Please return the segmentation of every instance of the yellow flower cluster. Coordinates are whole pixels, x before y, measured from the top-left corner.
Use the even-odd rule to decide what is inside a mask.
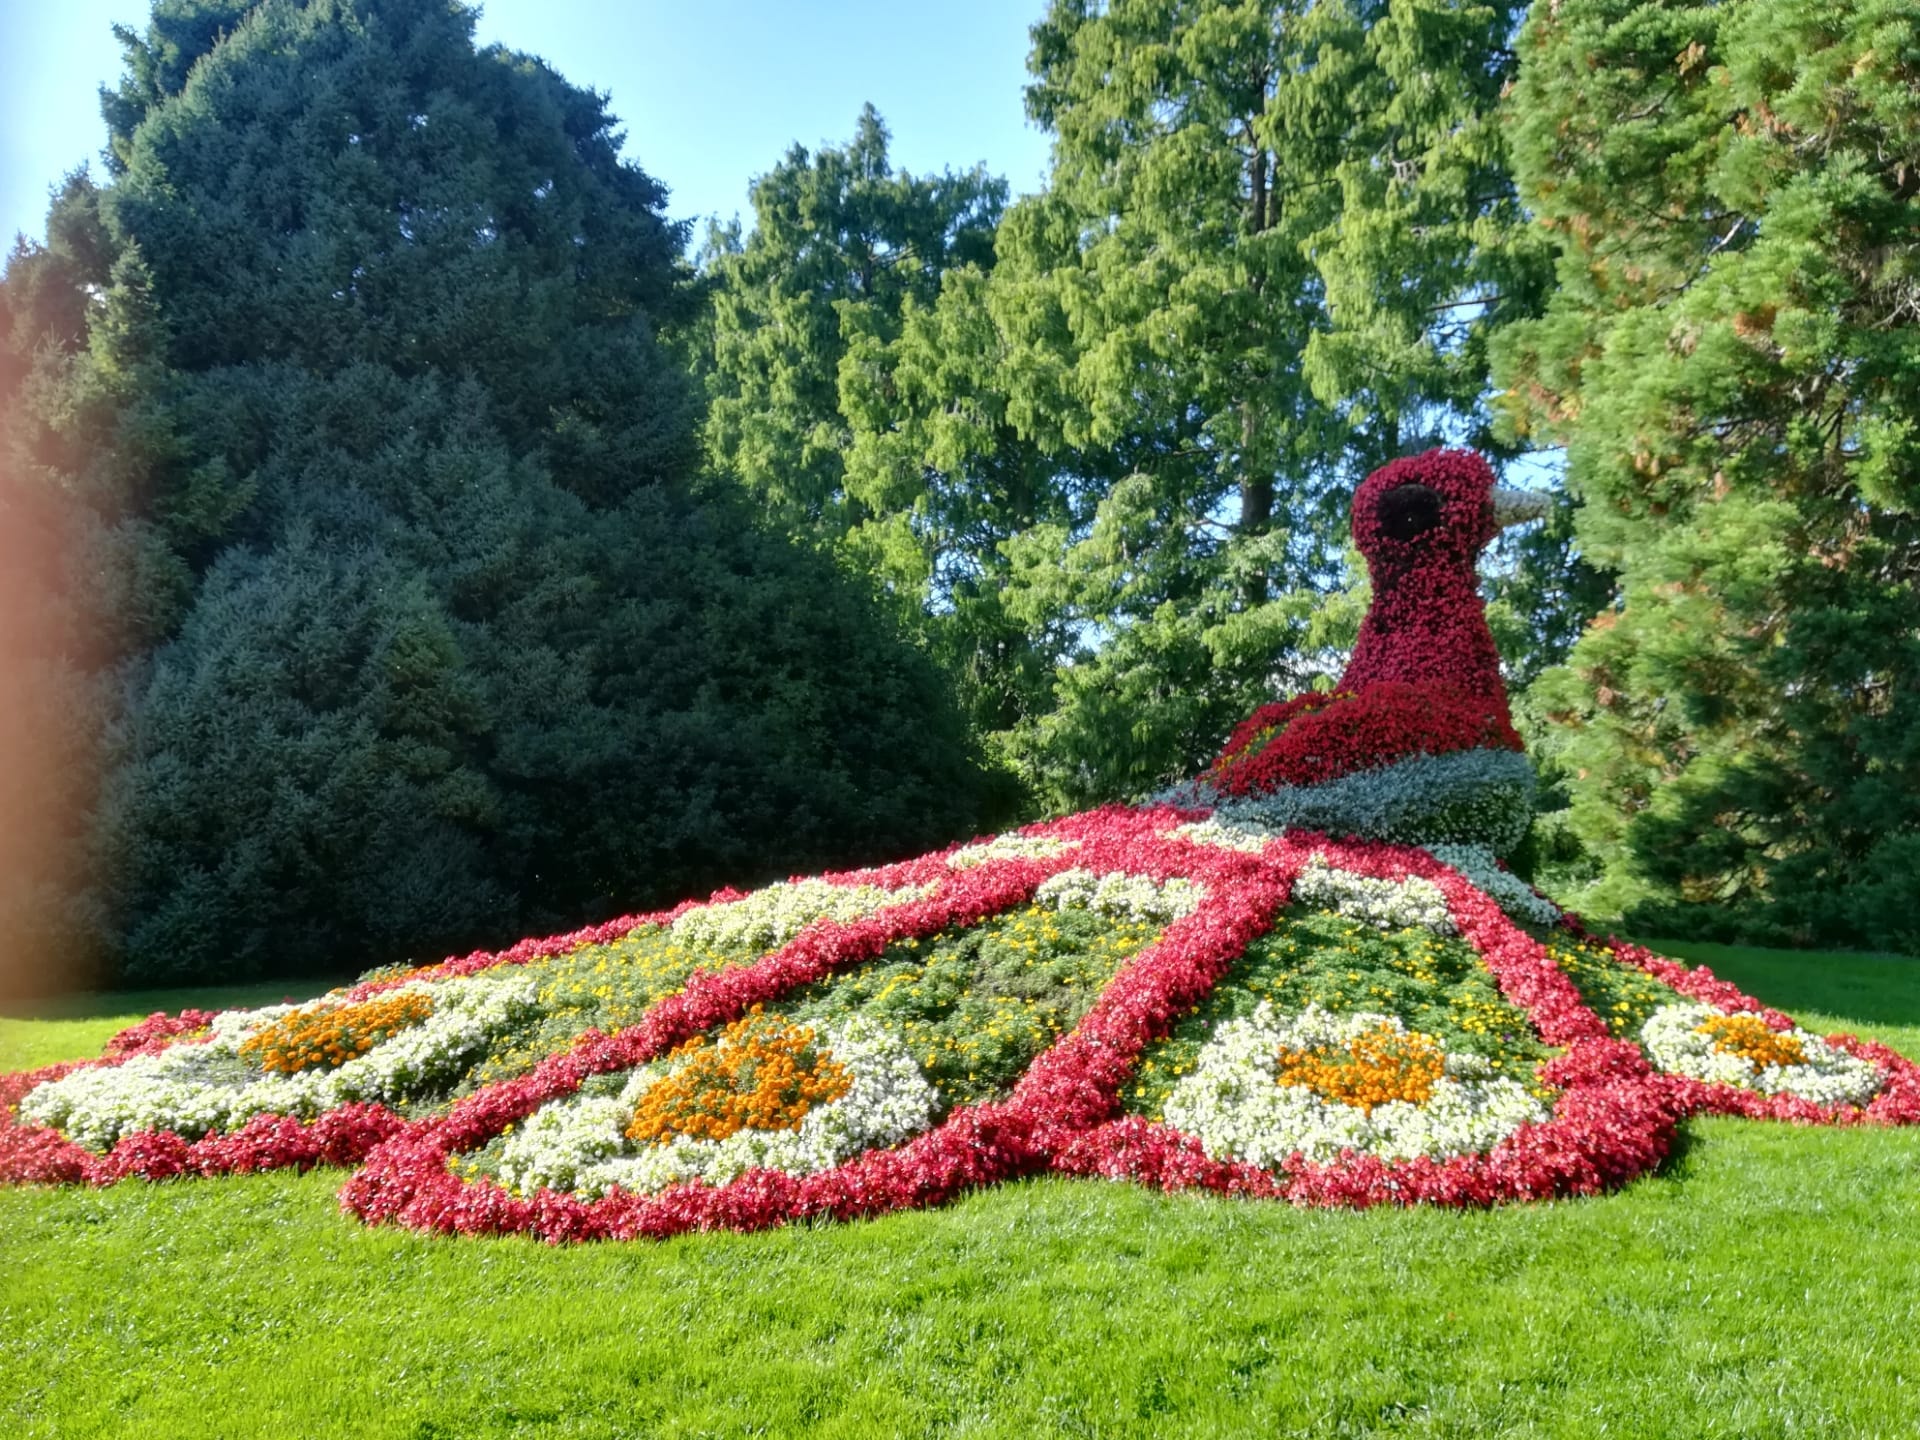
[[[1590,1007],[1606,1021],[1613,1036],[1636,1034],[1651,1014],[1662,1005],[1673,1003],[1677,997],[1670,989],[1638,969],[1619,961],[1609,947],[1594,941],[1549,940],[1547,944],[1548,953],[1558,967],[1573,981]]]
[[[995,918],[971,931],[894,948],[883,971],[866,966],[831,975],[817,987],[818,1002],[827,1014],[845,1007],[885,1019],[903,1039],[948,1106],[983,1100],[998,1091],[1077,1022],[1100,989],[1124,962],[1160,935],[1160,924],[1096,917],[1100,928],[1088,937],[1089,916],[1077,911],[1071,920],[1050,906],[1035,904]],[[981,947],[966,963],[947,951],[944,943],[969,933],[979,936]]]
[[[476,1078],[483,1082],[523,1073],[590,1027],[610,1033],[635,1023],[654,1002],[683,988],[694,973],[749,961],[754,956],[681,942],[663,927],[645,926],[611,943],[587,945],[526,967],[537,983],[535,1005],[543,1020],[535,1027],[520,1027],[501,1036],[494,1050],[476,1070]]]
[[[258,1031],[241,1043],[240,1054],[270,1071],[288,1074],[319,1068],[335,1068],[367,1052],[396,1033],[426,1020],[434,1011],[431,997],[416,990],[389,993],[357,1004],[294,1011]]]
[[[1770,1067],[1805,1064],[1807,1056],[1801,1042],[1792,1035],[1776,1032],[1757,1016],[1741,1014],[1711,1016],[1695,1028],[1696,1033],[1711,1037],[1715,1051],[1736,1055],[1748,1061],[1756,1074]]]
[[[1322,1046],[1307,1050],[1281,1049],[1278,1054],[1277,1082],[1282,1085],[1303,1087],[1324,1098],[1371,1113],[1376,1106],[1395,1101],[1423,1104],[1446,1071],[1442,1047],[1429,1036],[1395,1030],[1384,1023],[1358,1036],[1342,1047]]]
[[[763,1014],[757,1005],[746,1017],[724,1028],[717,1045],[698,1035],[675,1049],[669,1058],[674,1068],[646,1090],[626,1131],[628,1139],[661,1145],[679,1137],[719,1141],[742,1130],[797,1130],[811,1109],[844,1096],[853,1084],[850,1072],[819,1044],[815,1030]]]

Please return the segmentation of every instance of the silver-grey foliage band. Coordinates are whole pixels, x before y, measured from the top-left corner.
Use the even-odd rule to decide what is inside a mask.
[[[1477,749],[1436,756],[1421,755],[1317,785],[1282,787],[1262,796],[1240,798],[1221,796],[1199,780],[1170,798],[1215,806],[1219,819],[1277,832],[1296,828],[1408,844],[1456,843],[1485,845],[1498,854],[1509,853],[1525,836],[1533,812],[1535,783],[1532,766],[1523,754],[1509,750]]]

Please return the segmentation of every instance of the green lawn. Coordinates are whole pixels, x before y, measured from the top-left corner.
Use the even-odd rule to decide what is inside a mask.
[[[333,1208],[338,1173],[0,1195],[0,1434],[30,1436],[1255,1435],[1910,1436],[1920,1432],[1920,1133],[1817,1131],[1726,1120],[1689,1122],[1682,1151],[1660,1174],[1601,1200],[1465,1214],[1310,1212],[1094,1182],[1042,1181],[983,1193],[947,1209],[855,1225],[552,1250],[523,1240],[444,1240],[360,1227]],[[1920,1055],[1920,962],[1674,947],[1823,1028],[1854,1028]],[[91,1049],[120,1018],[70,1015],[0,1029],[8,1057]]]
[[[339,979],[317,979],[309,982],[283,981],[207,988],[84,993],[51,1000],[19,1003],[0,1015],[0,1072],[24,1070],[64,1059],[97,1055],[112,1035],[158,1011],[174,1013],[187,1008],[214,1009],[259,1006],[309,998],[343,982]]]

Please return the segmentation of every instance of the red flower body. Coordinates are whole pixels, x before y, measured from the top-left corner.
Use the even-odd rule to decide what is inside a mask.
[[[1503,697],[1495,701],[1439,683],[1384,680],[1355,693],[1310,694],[1259,709],[1236,729],[1208,777],[1220,793],[1238,796],[1263,793],[1281,785],[1315,785],[1420,754],[1438,755],[1479,748],[1524,752],[1524,743],[1513,727]]]
[[[1207,776],[1218,792],[1235,796],[1259,795],[1277,787],[1319,784],[1409,758],[1483,748],[1524,751],[1512,725],[1497,655],[1478,589],[1476,557],[1496,532],[1493,505],[1494,475],[1483,459],[1470,451],[1437,450],[1393,462],[1374,472],[1355,492],[1352,514],[1353,537],[1367,562],[1374,592],[1350,664],[1333,694],[1310,694],[1262,708],[1238,727]]]
[[[1351,533],[1368,566],[1373,595],[1350,662],[1338,688],[1353,692],[1379,681],[1427,682],[1495,704],[1505,714],[1506,694],[1478,586],[1476,558],[1496,532],[1492,501],[1494,475],[1484,459],[1469,450],[1437,450],[1392,462],[1373,473],[1354,493]],[[1397,498],[1410,493],[1419,495],[1417,502]]]

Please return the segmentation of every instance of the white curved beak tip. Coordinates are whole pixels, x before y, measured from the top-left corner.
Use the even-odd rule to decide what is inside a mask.
[[[1500,486],[1493,489],[1492,498],[1495,523],[1501,529],[1543,518],[1549,513],[1553,500],[1549,494],[1512,487]]]

